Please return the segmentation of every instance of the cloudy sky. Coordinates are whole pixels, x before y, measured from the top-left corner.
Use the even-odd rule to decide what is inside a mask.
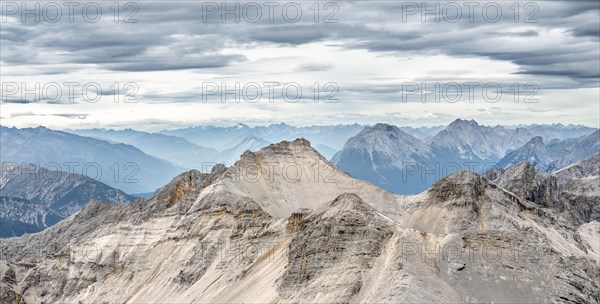
[[[22,127],[43,125],[53,128],[132,128],[151,130],[197,125],[266,124],[282,122],[299,125],[384,122],[412,126],[445,124],[457,118],[475,119],[484,124],[571,123],[598,127],[600,116],[600,10],[598,1],[532,2],[403,2],[397,1],[299,2],[214,2],[140,2],[94,5],[82,2],[72,6],[61,2],[3,2],[0,34],[2,98],[0,117],[2,125]]]

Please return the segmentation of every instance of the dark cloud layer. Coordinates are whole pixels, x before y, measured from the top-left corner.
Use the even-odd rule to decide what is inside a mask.
[[[465,56],[482,57],[511,62],[519,66],[518,73],[535,76],[562,77],[576,80],[583,86],[589,86],[589,80],[600,77],[600,51],[598,46],[600,33],[600,1],[536,2],[536,7],[525,8],[522,2],[518,23],[514,19],[509,7],[513,2],[499,2],[504,16],[498,22],[489,22],[477,9],[472,21],[464,14],[459,22],[452,23],[445,21],[435,22],[431,16],[422,23],[420,13],[407,15],[406,23],[401,16],[406,15],[404,2],[382,1],[353,1],[349,2],[337,2],[339,10],[334,16],[338,22],[324,23],[323,18],[333,11],[322,10],[319,22],[315,22],[309,4],[300,2],[303,14],[298,22],[293,23],[282,17],[283,1],[275,11],[273,21],[269,20],[267,8],[263,6],[263,16],[254,23],[243,19],[238,23],[231,19],[225,23],[219,14],[203,15],[203,4],[194,2],[138,2],[139,10],[135,15],[138,23],[115,23],[107,4],[101,20],[96,23],[86,22],[78,15],[71,24],[65,15],[58,23],[12,22],[1,23],[2,61],[6,73],[18,68],[14,66],[65,64],[94,65],[100,69],[132,72],[216,68],[227,67],[246,60],[241,54],[222,53],[226,47],[250,47],[266,44],[298,45],[320,41],[332,41],[344,48],[355,48],[384,53],[444,54],[452,56]],[[537,42],[547,33],[560,30],[565,34],[551,47]],[[329,67],[299,66],[301,70],[321,70]],[[534,11],[535,23],[523,22]]]

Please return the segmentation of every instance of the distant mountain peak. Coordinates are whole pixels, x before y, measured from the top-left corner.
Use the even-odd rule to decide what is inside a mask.
[[[396,131],[400,130],[399,128],[393,125],[382,123],[378,123],[371,127],[366,127],[376,130],[381,130],[390,132],[392,131]]]
[[[244,142],[251,141],[255,141],[259,140],[260,141],[264,141],[263,139],[256,136],[252,134],[251,134],[247,136],[246,136],[242,142],[242,143]]]
[[[411,176],[410,182],[402,178],[402,172],[409,166],[418,166],[429,162],[433,155],[429,147],[419,139],[394,126],[386,124],[378,124],[365,128],[355,136],[349,139],[343,149],[337,153],[331,158],[332,162],[356,178],[369,180],[389,190],[400,191],[423,191],[426,184],[415,180],[417,175]]]
[[[354,137],[349,140],[348,143],[354,138],[364,138],[368,136],[384,136],[388,137],[392,139],[403,139],[411,141],[420,141],[419,139],[403,131],[396,126],[388,124],[383,123],[379,123],[372,126],[368,126],[366,127]],[[390,137],[390,135],[394,135],[396,137]]]
[[[476,127],[480,126],[474,119],[468,120],[458,118],[448,125],[449,128],[458,127]]]
[[[529,164],[536,170],[543,172],[554,160],[548,151],[541,136],[536,136],[530,140],[523,146],[514,151],[510,152],[497,163],[498,167],[505,169],[514,165],[524,166],[523,162]]]
[[[284,122],[279,122],[281,123],[275,123],[270,125],[270,126],[275,127],[295,127]]]
[[[540,136],[536,136],[530,140],[526,145],[534,147],[544,147],[544,142],[542,137]]]

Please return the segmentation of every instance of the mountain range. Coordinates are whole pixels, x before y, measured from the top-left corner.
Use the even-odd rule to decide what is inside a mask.
[[[576,138],[571,138],[563,140],[555,139],[551,140],[549,144],[545,144],[541,136],[536,136],[523,146],[509,153],[498,162],[497,166],[504,169],[514,165],[522,161],[526,161],[533,165],[537,171],[548,172],[554,171],[596,154],[600,151],[600,130],[596,130],[595,132],[589,135]]]
[[[121,143],[131,145],[136,147],[148,154],[168,161],[182,168],[188,169],[197,168],[201,168],[207,163],[215,161],[219,152],[215,149],[201,146],[190,142],[184,138],[156,133],[143,132],[130,129],[121,130],[99,129],[86,129],[82,130],[68,130],[68,132],[79,135],[117,143]]]
[[[84,208],[58,224],[39,233],[7,239],[0,244],[1,300],[8,303],[145,302],[272,302],[475,303],[487,302],[552,303],[599,303],[600,222],[588,217],[574,223],[569,217],[574,210],[535,201],[544,193],[534,189],[545,183],[527,182],[524,191],[512,187],[511,178],[522,179],[530,170],[528,165],[497,172],[496,181],[471,171],[458,171],[438,180],[422,193],[410,196],[400,196],[365,181],[354,179],[325,159],[304,139],[270,145],[256,152],[246,151],[232,167],[216,165],[209,174],[194,170],[183,173],[155,192],[154,197],[124,206],[92,201]],[[555,174],[577,184],[596,172],[597,158],[571,166]],[[374,138],[371,144],[381,151],[380,145],[388,146],[399,140],[415,140],[392,126],[378,125],[367,131],[401,138]],[[421,154],[427,146],[415,141],[414,150]],[[575,185],[581,196],[586,196],[588,191]]]
[[[128,193],[135,193],[152,192],[178,174],[184,170],[164,160],[145,153],[133,146],[120,143],[114,143],[55,130],[48,129],[44,127],[16,129],[0,126],[0,154],[2,162],[11,162],[19,164],[31,164],[50,169],[85,175]]]
[[[473,120],[458,119],[447,126],[386,128],[384,123],[373,126],[349,125],[297,127],[285,124],[251,127],[241,124],[231,127],[195,127],[151,133],[129,129],[121,130],[100,129],[72,130],[68,133],[44,128],[28,129],[2,128],[2,157],[7,161],[43,164],[57,162],[65,172],[64,163],[74,162],[79,165],[78,171],[128,193],[151,193],[170,178],[188,169],[206,170],[216,163],[232,165],[245,150],[256,151],[270,143],[300,137],[313,140],[315,149],[354,177],[370,181],[389,190],[402,194],[413,194],[424,190],[437,180],[455,171],[472,168],[482,172],[494,165],[504,169],[528,158],[537,170],[551,172],[593,155],[598,149],[598,129],[572,125],[484,126]],[[45,151],[55,141],[59,142],[58,149]],[[40,151],[35,156],[25,151]],[[103,175],[96,173],[98,166]],[[26,149],[18,151],[22,144]],[[69,146],[76,147],[74,152]]]
[[[230,127],[202,126],[180,129],[159,131],[160,133],[184,138],[192,142],[203,146],[212,147],[218,150],[223,150],[231,148],[236,145],[249,136],[253,136],[271,142],[278,142],[284,140],[292,140],[298,138],[305,138],[317,145],[323,145],[335,150],[339,150],[349,138],[358,133],[364,126],[358,124],[346,125],[307,126],[303,127],[293,126],[283,123],[264,126],[250,127],[244,124],[240,124]]]
[[[483,172],[495,166],[507,168],[524,160],[531,162],[536,169],[546,172],[553,171],[593,155],[599,152],[600,134],[599,129],[567,127],[556,125],[555,132],[540,132],[537,126],[530,130],[524,127],[510,128],[499,126],[492,127],[479,125],[476,121],[457,119],[425,142],[408,134],[397,127],[385,124],[380,124],[366,128],[355,136],[349,139],[344,148],[332,158],[332,162],[354,177],[370,181],[383,188],[402,194],[413,194],[425,190],[436,181],[453,172],[468,169]],[[565,138],[573,134],[580,135],[583,130],[590,132],[577,138]],[[547,146],[541,135],[548,136],[558,136],[550,139]],[[569,130],[566,135],[559,136],[561,127]]]
[[[34,165],[19,165],[12,163],[1,163],[2,167],[0,178],[0,228],[0,237],[20,236],[24,233],[31,233],[40,231],[57,223],[80,209],[91,200],[99,200],[110,203],[124,204],[132,201],[136,198],[83,175],[45,169]]]
[[[384,124],[378,124],[371,127],[367,127],[348,141],[342,150],[334,155],[332,162],[356,178],[370,181],[379,186],[398,193],[416,193],[426,189],[425,184],[422,180],[421,172],[426,168],[422,167],[429,164],[435,159],[430,147],[415,137],[404,132],[395,126]]]

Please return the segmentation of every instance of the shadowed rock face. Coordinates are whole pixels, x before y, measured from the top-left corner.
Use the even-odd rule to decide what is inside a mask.
[[[553,173],[558,179],[562,197],[566,200],[567,207],[571,205],[570,214],[581,223],[595,221],[600,221],[600,153],[589,158],[579,162]]]
[[[521,162],[505,171],[497,180],[498,185],[512,192],[520,197],[543,206],[553,208],[558,208],[561,212],[564,206],[560,203],[558,181],[554,176],[538,173],[528,162]]]
[[[355,194],[343,194],[325,206],[323,210],[315,214],[311,214],[296,223],[295,234],[290,243],[289,263],[284,274],[279,280],[278,290],[284,297],[293,301],[324,302],[349,302],[358,294],[364,284],[362,273],[370,271],[373,267],[376,259],[380,257],[387,241],[393,233],[393,223],[387,220]],[[335,289],[337,291],[329,295],[323,295],[323,290]]]
[[[79,210],[91,200],[99,200],[116,204],[124,204],[135,200],[136,198],[117,189],[112,188],[105,184],[83,175],[45,169],[32,164],[26,165],[18,165],[14,163],[1,163],[0,174],[0,227],[0,237],[8,237],[19,236],[25,233],[34,233],[51,226]]]
[[[494,181],[498,185],[520,197],[544,207],[552,208],[577,224],[581,224],[600,219],[600,192],[598,166],[600,159],[600,154],[594,156],[551,174],[537,172],[533,167],[526,162],[522,162],[501,173]]]
[[[330,164],[315,152],[304,139],[269,146],[257,152],[246,152],[240,161],[230,168],[219,166],[207,175],[193,170],[180,175],[156,192],[152,198],[126,206],[112,205],[94,201],[79,212],[41,233],[8,239],[0,244],[0,275],[7,279],[0,281],[0,299],[20,303],[121,302],[125,303],[254,302],[349,302],[392,303],[525,302],[529,303],[562,302],[600,303],[598,250],[593,241],[598,234],[593,223],[577,231],[573,222],[546,205],[530,201],[476,173],[461,171],[440,180],[424,193],[408,197],[397,196],[365,182],[357,181],[340,172],[336,183],[316,182],[312,176],[291,182],[278,173],[264,180],[240,180],[236,174],[242,165],[271,164],[282,166],[291,160],[301,168]]]
[[[489,181],[484,177],[476,173],[469,171],[461,171],[451,175],[435,183],[428,191],[434,203],[438,201],[461,199],[475,203],[479,201],[484,194],[485,188],[489,185]]]

